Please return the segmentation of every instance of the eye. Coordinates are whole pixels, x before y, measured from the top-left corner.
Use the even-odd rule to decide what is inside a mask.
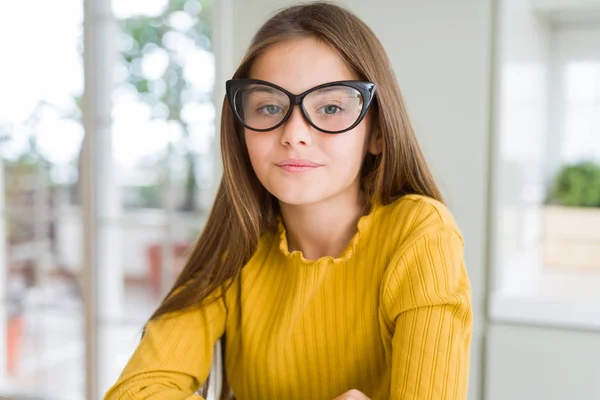
[[[282,114],[283,112],[283,108],[276,105],[270,104],[271,105],[266,105],[261,107],[258,109],[262,114],[267,115],[273,115]]]
[[[322,107],[321,107],[320,111],[327,115],[334,115],[344,110],[340,107],[335,105],[327,105]]]

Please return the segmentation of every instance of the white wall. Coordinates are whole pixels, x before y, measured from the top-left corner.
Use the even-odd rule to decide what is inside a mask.
[[[348,0],[340,1],[366,21],[380,38],[388,52],[414,121],[419,139],[447,198],[466,240],[466,259],[472,284],[475,316],[471,369],[470,399],[479,399],[482,365],[481,361],[485,320],[484,302],[486,281],[487,200],[488,192],[490,67],[491,45],[492,0],[465,0],[458,2],[443,0],[415,1]],[[296,2],[287,0],[231,0],[233,4],[233,62],[239,60],[255,31],[274,10]]]
[[[556,329],[495,324],[489,329],[488,365],[486,391],[486,400],[591,400],[600,399],[600,336],[597,332],[573,331]]]
[[[534,9],[536,13],[542,15],[555,21],[570,22],[581,22],[592,21],[597,22],[600,17],[600,0],[531,0],[522,2],[530,5]]]

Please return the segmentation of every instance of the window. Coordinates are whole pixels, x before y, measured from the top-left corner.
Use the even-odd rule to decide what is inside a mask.
[[[86,344],[91,342],[92,332],[84,328],[88,310],[83,302],[83,275],[86,270],[84,225],[86,225],[82,173],[85,169],[82,154],[82,98],[84,86],[83,33],[84,8],[82,0],[0,2],[0,47],[4,51],[0,77],[0,273],[0,397],[17,398],[86,399],[86,385],[95,380],[99,399],[115,380],[138,342],[143,325],[174,280],[191,244],[201,230],[212,200],[214,169],[215,110],[212,99],[215,70],[211,41],[211,0],[112,1],[114,20],[100,18],[95,22],[103,27],[101,56],[94,59],[98,87],[90,95],[112,100],[98,103],[98,108],[86,112],[109,117],[96,133],[100,146],[94,147],[96,187],[103,190],[97,201],[101,217],[90,224],[97,237],[97,289],[101,311],[91,327],[98,339],[96,374],[86,374]]]
[[[66,397],[77,397],[84,389],[84,376],[77,372],[83,370],[83,332],[80,288],[77,271],[71,268],[69,261],[79,249],[61,246],[61,223],[65,218],[65,206],[73,200],[73,189],[77,184],[77,158],[83,133],[78,117],[76,99],[83,91],[83,72],[78,50],[80,43],[83,8],[80,1],[64,0],[58,3],[33,0],[25,2],[0,2],[0,46],[3,54],[0,81],[0,189],[0,277],[2,296],[0,312],[0,395],[11,397],[44,393],[61,393]]]
[[[498,89],[497,130],[498,139],[495,160],[493,261],[495,272],[494,286],[490,303],[490,314],[496,319],[545,324],[587,327],[600,327],[600,316],[591,304],[597,304],[600,280],[600,24],[564,24],[536,18],[531,14],[529,19],[501,21]]]
[[[562,115],[561,132],[561,150],[559,158],[562,163],[574,163],[584,160],[600,159],[600,26],[584,28],[572,27],[560,27],[556,34],[556,64],[559,80],[556,84],[561,101],[557,112]]]
[[[112,116],[112,146],[99,155],[108,161],[99,165],[113,165],[111,188],[116,190],[113,208],[105,210],[116,218],[98,221],[98,230],[106,232],[108,239],[104,252],[110,250],[112,259],[98,263],[98,269],[111,268],[113,273],[104,275],[105,279],[99,286],[100,297],[112,299],[112,308],[105,302],[99,316],[98,335],[102,351],[99,355],[99,389],[102,394],[114,382],[138,343],[143,325],[167,292],[182,267],[189,249],[202,228],[212,201],[213,169],[212,145],[215,134],[215,111],[212,99],[215,69],[210,37],[210,1],[114,2],[113,10],[118,20],[118,31],[114,32],[118,55],[115,68]]]

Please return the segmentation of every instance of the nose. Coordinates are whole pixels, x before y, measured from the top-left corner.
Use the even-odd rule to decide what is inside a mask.
[[[312,128],[305,119],[299,107],[295,107],[287,121],[286,121],[282,127],[281,136],[281,144],[285,146],[310,145],[312,137]]]

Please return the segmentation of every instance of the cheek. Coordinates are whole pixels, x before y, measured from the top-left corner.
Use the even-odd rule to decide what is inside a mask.
[[[342,168],[351,168],[362,165],[366,149],[366,132],[361,130],[343,133],[337,136],[327,143],[327,152],[333,160],[334,158],[337,164]]]
[[[263,170],[266,163],[270,158],[269,156],[272,152],[274,144],[275,146],[273,135],[266,132],[263,133],[259,132],[250,131],[245,133],[246,148],[252,165],[256,173],[260,176],[262,168]]]
[[[255,157],[256,147],[256,142],[253,137],[249,134],[245,133],[245,145],[249,156],[251,160]]]
[[[247,150],[251,160],[259,158],[266,150],[266,145],[264,136],[259,133],[254,132],[250,131],[250,132],[246,131],[245,136],[245,141]]]

